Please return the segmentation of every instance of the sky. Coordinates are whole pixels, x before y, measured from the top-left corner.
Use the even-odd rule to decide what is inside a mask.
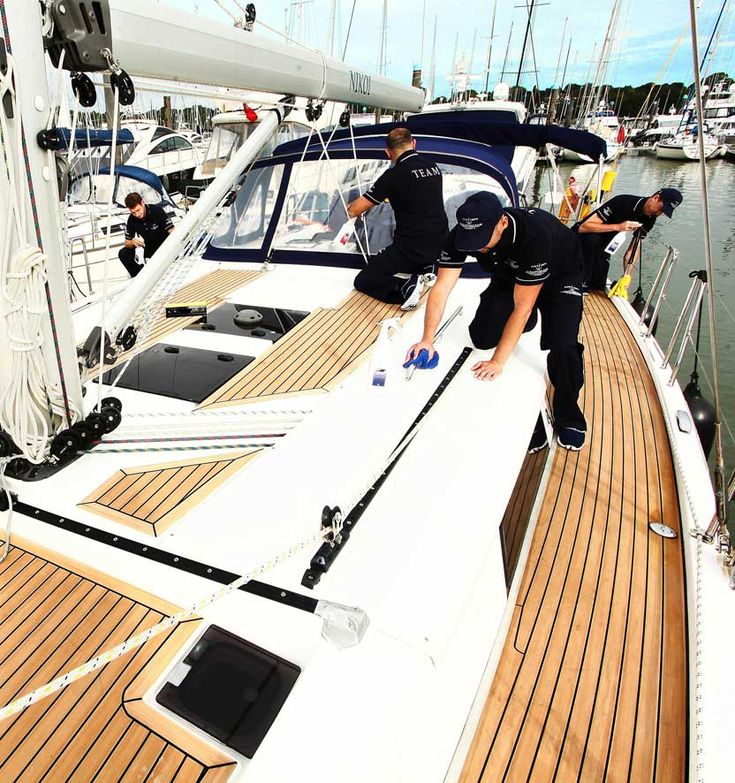
[[[455,53],[469,61],[472,55],[473,88],[482,89],[494,10],[496,6],[489,86],[499,81],[505,61],[505,82],[516,83],[530,0],[459,0],[455,2],[432,0],[274,0],[255,2],[257,11],[256,32],[273,35],[263,24],[283,32],[288,24],[292,35],[306,45],[327,50],[332,6],[336,8],[335,39],[338,58],[344,49],[350,16],[354,4],[354,16],[346,49],[347,62],[378,73],[380,66],[382,14],[387,9],[385,68],[388,77],[409,82],[413,66],[421,62],[423,29],[424,86],[428,87],[436,19],[435,95],[447,94]],[[613,54],[608,65],[607,81],[617,86],[636,85],[651,81],[692,81],[692,58],[688,0],[623,0]],[[615,0],[536,0],[533,29],[533,43],[536,61],[535,72],[529,46],[520,79],[521,85],[547,87],[560,81],[568,49],[567,81],[584,82],[597,65],[592,53],[600,51]],[[735,73],[735,0],[700,0],[699,21],[700,52],[704,51],[722,4],[726,2],[721,36],[713,63],[714,69]],[[232,23],[230,16],[213,0],[156,0],[191,12]],[[218,0],[224,6],[240,16],[247,0]],[[681,35],[681,42],[667,65],[667,59]]]

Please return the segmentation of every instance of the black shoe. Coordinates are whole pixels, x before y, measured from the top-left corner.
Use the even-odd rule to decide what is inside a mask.
[[[535,430],[528,447],[528,454],[533,454],[540,451],[548,446],[548,440],[545,428],[541,428],[540,430]]]
[[[558,430],[557,441],[562,448],[573,451],[578,451],[582,449],[585,443],[586,435],[585,431],[569,427],[563,427]]]

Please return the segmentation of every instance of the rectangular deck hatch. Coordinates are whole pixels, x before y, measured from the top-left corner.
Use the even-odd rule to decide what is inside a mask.
[[[168,345],[160,343],[134,356],[129,366],[117,384],[120,387],[200,403],[252,361],[255,357],[213,351],[189,347]],[[108,385],[119,375],[125,365],[121,364],[103,374],[103,382]]]
[[[252,758],[279,712],[301,672],[299,667],[213,624],[206,631],[180,665],[174,670],[156,697],[157,702],[248,758]],[[182,667],[186,673],[181,677]]]
[[[266,339],[274,343],[309,315],[309,312],[279,308],[272,308],[231,303],[225,303],[210,312],[200,320],[186,327],[188,330],[205,331]],[[244,311],[255,312],[262,316],[262,320],[251,324],[242,321],[238,323],[237,315]]]

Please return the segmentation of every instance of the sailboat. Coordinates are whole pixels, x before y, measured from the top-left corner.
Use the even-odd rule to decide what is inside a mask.
[[[626,301],[590,294],[583,326],[590,442],[584,452],[526,451],[539,408],[546,410],[545,358],[535,331],[524,336],[498,382],[478,383],[467,368],[485,353],[472,349],[467,329],[485,281],[469,275],[453,291],[436,369],[406,377],[400,361],[421,332],[421,317],[355,292],[353,274],[391,235],[388,205],[346,237],[336,223],[345,200],[384,164],[383,127],[339,130],[291,141],[258,158],[290,105],[287,96],[238,150],[147,265],[114,302],[74,320],[69,308],[57,231],[55,177],[43,177],[47,156],[35,143],[47,83],[42,44],[75,68],[128,68],[161,78],[198,79],[349,103],[359,93],[380,108],[417,111],[422,93],[308,51],[138,0],[66,4],[79,26],[52,3],[48,20],[23,0],[0,0],[0,18],[15,94],[4,92],[0,197],[9,228],[4,235],[1,340],[14,349],[12,368],[2,367],[3,397],[18,403],[0,408],[5,555],[1,565],[0,779],[199,781],[419,781],[728,779],[728,718],[734,692],[726,673],[732,642],[729,542],[694,423],[676,380],[677,365]],[[461,128],[455,119],[415,116],[417,140],[465,193],[488,187],[519,204],[508,146],[552,142],[543,126]],[[564,143],[599,161],[599,138],[571,130]],[[8,271],[8,260],[31,268],[26,289]]]

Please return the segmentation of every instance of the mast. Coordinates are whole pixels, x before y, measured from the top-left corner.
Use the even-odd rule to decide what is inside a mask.
[[[504,81],[504,79],[508,57],[509,49],[511,42],[513,30],[513,22],[511,22],[508,39],[502,67],[501,72],[501,76],[500,81]]]
[[[530,0],[530,6],[526,3],[528,14],[527,21],[522,48],[516,81],[516,87],[520,87],[520,81],[524,62],[527,43],[532,23],[532,17],[534,9],[535,0]]]
[[[334,46],[335,28],[336,16],[337,0],[332,0],[331,5],[327,38],[327,46],[329,57],[334,57]]]
[[[452,102],[455,100],[455,96],[457,80],[457,61],[458,47],[459,31],[457,31],[455,35],[455,41],[453,57],[452,62],[452,82],[450,99]]]
[[[495,27],[495,22],[497,10],[497,0],[494,1],[492,16],[491,26],[485,70],[485,78],[484,91],[486,96],[488,95],[489,81],[491,63],[492,51]]]
[[[49,404],[60,414],[63,426],[69,427],[83,407],[81,384],[77,368],[76,348],[67,293],[66,269],[61,241],[62,234],[59,217],[59,194],[53,156],[41,149],[36,140],[37,133],[46,129],[50,103],[43,42],[42,19],[38,4],[17,3],[2,3],[4,13],[0,20],[5,46],[13,54],[15,84],[23,87],[16,93],[15,116],[7,119],[10,131],[22,139],[22,149],[16,151],[24,160],[17,161],[15,197],[20,211],[25,217],[25,235],[13,243],[10,235],[5,237],[12,253],[20,250],[21,244],[39,248],[46,255],[45,311],[42,316],[40,327],[43,343],[43,361],[47,379],[46,388],[39,391],[48,395],[48,401],[38,400],[38,416],[47,419]],[[49,387],[58,387],[58,396]],[[25,444],[16,442],[21,449]]]
[[[387,30],[387,0],[383,0],[383,4],[381,22],[380,53],[379,56],[378,71],[381,75],[385,75],[386,67],[385,56],[386,58]]]
[[[568,17],[566,17],[564,23],[562,36],[558,59],[555,71],[554,82],[554,86],[558,87],[561,86],[558,82],[560,65],[561,65],[561,59],[563,51],[567,25],[568,21]],[[567,55],[568,58],[568,52]]]
[[[429,102],[434,99],[435,93],[436,65],[436,42],[437,32],[438,14],[435,14],[433,36],[431,59],[430,68],[430,92],[427,97]]]

